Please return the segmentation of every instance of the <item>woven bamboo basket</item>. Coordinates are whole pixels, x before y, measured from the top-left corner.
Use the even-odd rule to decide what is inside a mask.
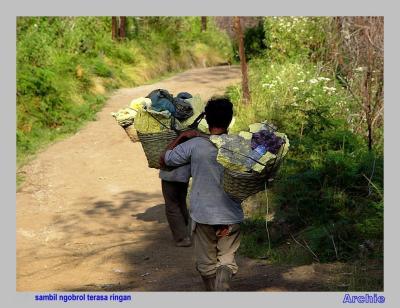
[[[264,189],[268,178],[266,174],[245,173],[241,172],[232,171],[225,168],[223,178],[223,187],[225,192],[233,199],[241,202],[248,197]]]
[[[141,143],[147,159],[149,168],[153,168],[160,169],[159,160],[160,156],[165,150],[168,144],[178,136],[176,132],[172,130],[166,130],[161,132],[155,133],[142,133],[138,131],[137,132],[138,137]]]
[[[134,125],[130,125],[126,127],[123,128],[133,143],[134,142],[138,142],[139,140],[138,134],[136,128],[135,130]]]
[[[224,169],[223,182],[223,187],[225,192],[233,199],[239,202],[241,202],[250,196],[259,192],[265,189],[272,181],[276,174],[282,162],[282,158],[280,158],[275,160],[273,164],[266,167],[262,173],[252,172],[239,172],[230,170],[226,168]]]

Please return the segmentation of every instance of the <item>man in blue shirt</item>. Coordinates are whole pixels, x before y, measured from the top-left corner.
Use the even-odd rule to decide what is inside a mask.
[[[186,131],[168,146],[164,156],[164,161],[167,166],[180,166],[190,162],[192,179],[192,186],[190,194],[190,215],[194,225],[193,236],[196,259],[196,267],[202,277],[207,290],[228,291],[231,277],[239,270],[235,260],[235,254],[240,244],[240,224],[243,220],[243,212],[241,204],[229,198],[223,189],[222,183],[224,168],[216,161],[217,149],[206,136],[202,136],[196,131]],[[205,115],[211,135],[226,134],[233,115],[233,105],[227,98],[216,98],[209,100],[205,108]],[[189,140],[182,143],[185,138]]]

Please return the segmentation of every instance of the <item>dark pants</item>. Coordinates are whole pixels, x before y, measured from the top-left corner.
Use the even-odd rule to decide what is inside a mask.
[[[187,192],[188,188],[188,183],[176,182],[171,182],[162,180],[162,192],[164,197],[165,203],[166,215],[174,240],[177,242],[183,239],[188,236],[188,230],[189,216],[186,201]]]

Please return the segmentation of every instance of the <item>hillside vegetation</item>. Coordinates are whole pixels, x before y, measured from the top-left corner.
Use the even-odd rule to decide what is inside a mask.
[[[74,132],[88,120],[95,119],[96,112],[101,108],[111,90],[123,87],[133,87],[165,76],[170,73],[194,67],[210,66],[228,62],[232,55],[231,43],[225,34],[216,29],[210,17],[206,30],[201,32],[200,17],[127,17],[126,34],[124,39],[112,40],[112,32],[111,17],[20,17],[17,21],[17,162],[19,166],[40,148],[52,141]]]
[[[236,122],[235,131],[246,129],[249,123],[266,120],[276,125],[279,131],[287,133],[290,141],[290,151],[274,183],[267,192],[261,192],[246,204],[247,219],[244,225],[245,234],[241,249],[242,253],[254,257],[265,257],[278,262],[302,264],[327,261],[347,261],[356,262],[355,276],[364,273],[363,278],[350,285],[349,289],[383,288],[383,276],[376,280],[367,278],[366,269],[371,262],[382,270],[383,250],[383,115],[377,111],[371,137],[369,133],[368,116],[363,87],[368,80],[372,108],[378,106],[383,79],[379,79],[384,68],[378,53],[374,51],[371,63],[363,61],[359,53],[356,62],[348,50],[357,50],[360,39],[352,41],[353,32],[347,32],[337,27],[339,21],[332,18],[268,17],[261,26],[246,33],[256,41],[257,46],[266,45],[263,50],[248,54],[250,86],[252,100],[248,107],[241,102],[241,85],[229,88],[228,93],[235,103]],[[347,25],[359,25],[365,20],[349,20]],[[336,55],[340,55],[343,62],[337,61]],[[380,24],[373,24],[375,31]],[[270,230],[266,230],[266,220]]]

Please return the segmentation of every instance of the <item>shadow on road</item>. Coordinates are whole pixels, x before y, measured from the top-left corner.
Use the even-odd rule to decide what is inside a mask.
[[[55,218],[54,227],[64,234],[63,243],[54,243],[54,252],[41,257],[53,261],[53,266],[47,269],[48,277],[63,270],[67,276],[69,267],[79,268],[90,264],[90,268],[107,277],[109,281],[82,282],[82,284],[66,285],[56,289],[60,291],[203,291],[202,282],[194,266],[193,247],[181,248],[175,247],[165,218],[164,205],[159,203],[161,195],[131,191],[127,191],[116,195],[110,200],[82,199],[76,206],[76,211],[71,215],[60,215]],[[288,266],[272,266],[264,261],[238,257],[239,271],[232,283],[232,291],[327,291],[327,287],[319,277],[315,268],[308,268],[309,273],[296,278],[296,268]],[[145,206],[153,200],[154,206]]]
[[[165,204],[159,204],[145,210],[145,212],[137,214],[131,215],[139,220],[145,221],[147,222],[154,221],[160,223],[167,223],[167,220],[165,214]]]

